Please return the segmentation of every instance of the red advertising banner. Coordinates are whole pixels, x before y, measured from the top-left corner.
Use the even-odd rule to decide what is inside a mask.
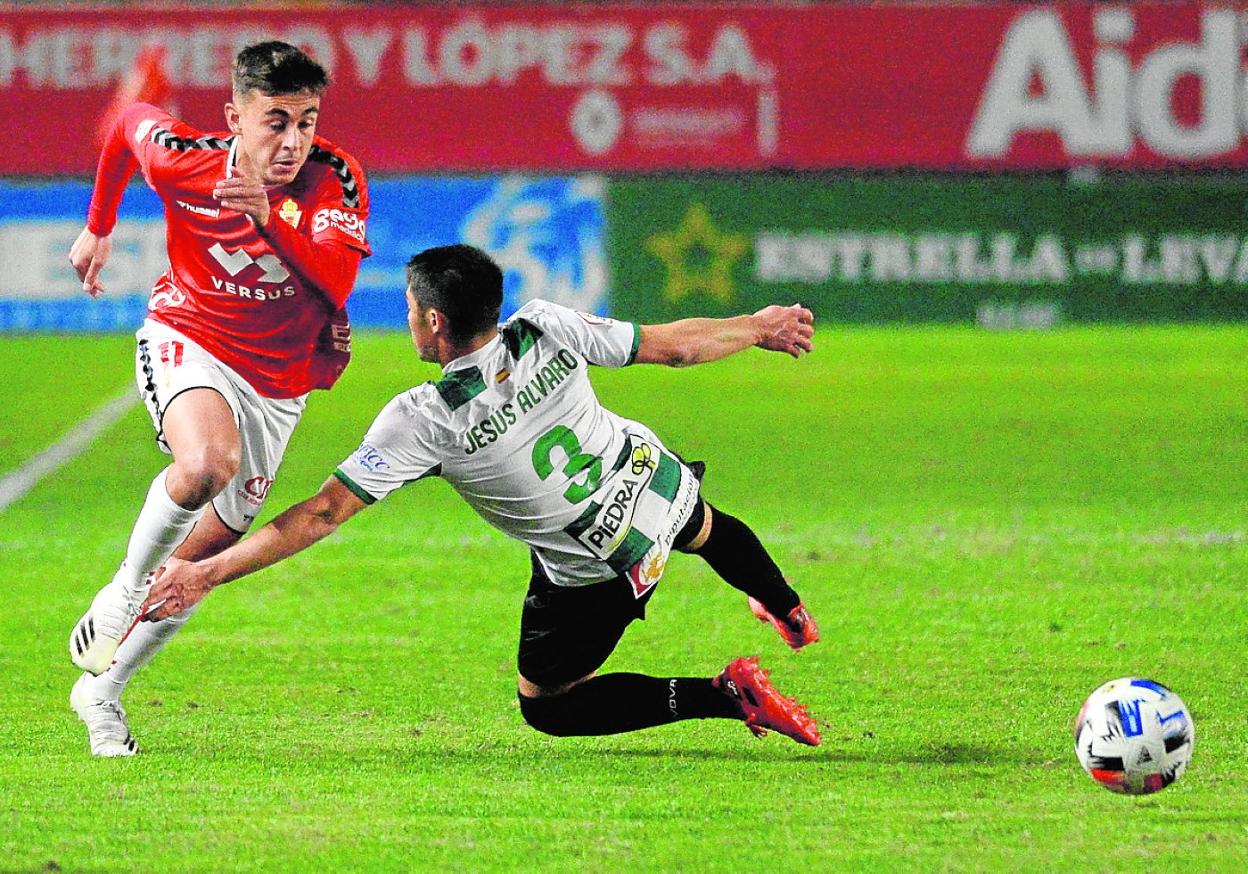
[[[1026,4],[1001,2],[975,5],[877,5],[757,6],[697,4],[367,7],[269,10],[24,7],[0,11],[0,174],[41,175],[91,172],[96,157],[90,131],[115,85],[147,43],[164,45],[177,113],[205,130],[220,130],[232,56],[249,42],[278,37],[305,47],[329,68],[335,82],[324,102],[321,132],[349,148],[374,172],[603,169],[616,170],[791,168],[1057,168],[1091,163],[1130,168],[1247,165],[1248,83],[1238,26],[1243,6],[1167,2]]]
[[[789,88],[781,87],[782,133],[797,166],[1050,169],[1089,164],[1128,168],[1248,165],[1248,148],[1244,147],[1246,79],[1238,22],[1247,7],[1193,3],[1138,2],[1122,4],[1085,3],[838,7],[821,9],[822,26],[804,29],[806,41],[796,53],[804,68],[794,76],[813,85],[805,106]]]

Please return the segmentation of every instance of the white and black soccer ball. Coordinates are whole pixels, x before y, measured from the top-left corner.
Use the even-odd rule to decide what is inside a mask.
[[[1085,701],[1074,725],[1075,752],[1084,770],[1104,787],[1116,792],[1135,795],[1157,792],[1174,782],[1183,774],[1191,758],[1195,736],[1194,724],[1185,703],[1172,691],[1158,683],[1143,678],[1123,677],[1106,683],[1095,690]]]

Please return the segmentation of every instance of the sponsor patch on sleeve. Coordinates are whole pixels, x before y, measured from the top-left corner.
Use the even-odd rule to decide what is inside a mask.
[[[317,234],[332,228],[344,233],[362,243],[366,242],[366,222],[357,212],[336,208],[323,208],[314,214],[312,222],[312,233]]]
[[[367,443],[363,443],[352,456],[352,460],[371,473],[376,473],[380,471],[390,469],[390,465],[383,455],[374,447]]]

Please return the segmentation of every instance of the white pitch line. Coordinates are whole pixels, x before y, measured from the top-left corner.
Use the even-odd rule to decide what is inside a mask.
[[[0,478],[0,512],[24,496],[44,478],[83,452],[99,435],[122,417],[139,400],[135,388],[131,387],[107,402],[66,434],[60,441],[36,455],[18,469]]]

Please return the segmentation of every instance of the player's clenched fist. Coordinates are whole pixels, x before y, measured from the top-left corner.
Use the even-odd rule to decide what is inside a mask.
[[[785,352],[796,358],[812,350],[813,325],[814,317],[812,312],[798,304],[786,307],[771,305],[753,314],[762,338],[756,343],[759,347],[773,351]]]
[[[241,212],[249,216],[257,228],[262,228],[269,222],[270,206],[267,193],[259,181],[243,176],[236,176],[223,179],[217,183],[213,191],[213,197],[220,201],[223,207]]]
[[[78,276],[83,282],[83,290],[94,298],[99,296],[105,289],[98,276],[111,255],[111,235],[98,236],[85,227],[72,246],[69,255],[69,259]]]

